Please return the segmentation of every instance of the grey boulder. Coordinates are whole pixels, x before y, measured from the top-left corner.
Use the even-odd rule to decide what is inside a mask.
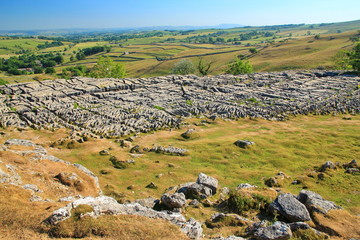
[[[196,183],[203,185],[211,189],[212,190],[212,194],[216,194],[216,193],[218,186],[218,180],[203,173],[200,173],[198,176]]]
[[[301,190],[297,198],[297,199],[305,205],[309,210],[309,211],[314,212],[312,211],[319,212],[325,214],[329,211],[333,209],[343,209],[339,206],[338,206],[333,202],[324,199],[318,194],[314,192],[306,190]]]
[[[183,207],[186,203],[185,193],[176,193],[172,194],[166,193],[163,195],[162,194],[161,200],[167,207],[172,208],[179,208]]]
[[[309,213],[305,205],[298,200],[291,194],[286,194],[286,193],[278,196],[273,203],[270,204],[269,209],[273,212],[277,211],[280,214],[290,221],[290,222],[307,221],[311,220],[310,214]]]

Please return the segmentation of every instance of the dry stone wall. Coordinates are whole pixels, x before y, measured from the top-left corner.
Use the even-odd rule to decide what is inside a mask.
[[[258,73],[238,76],[226,75],[199,77],[191,75],[187,76],[165,76],[146,79],[142,78],[134,79],[101,79],[81,78],[52,80],[5,85],[0,87],[0,124],[4,127],[10,126],[54,129],[64,127],[94,136],[115,137],[141,132],[147,132],[165,128],[180,127],[183,118],[203,116],[213,119],[218,117],[231,119],[246,117],[252,117],[275,120],[284,120],[290,115],[306,114],[355,113],[360,113],[360,77],[343,75],[338,72],[327,72],[323,71],[311,72],[301,72],[289,71],[274,73]]]

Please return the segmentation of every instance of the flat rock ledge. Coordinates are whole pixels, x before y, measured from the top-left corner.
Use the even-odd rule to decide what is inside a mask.
[[[89,136],[118,137],[141,132],[151,132],[159,129],[180,127],[184,118],[204,116],[213,119],[219,118],[232,119],[248,117],[275,120],[283,120],[292,115],[307,114],[331,114],[345,113],[356,114],[360,112],[360,77],[344,75],[340,72],[316,71],[288,71],[287,72],[259,73],[235,76],[226,75],[199,77],[191,75],[183,76],[166,76],[149,78],[100,79],[95,79],[78,77],[68,80],[63,79],[5,85],[0,87],[0,125],[4,127],[9,126],[51,130],[66,127],[76,132],[80,132]]]
[[[181,231],[183,231],[189,238],[194,239],[200,239],[202,235],[202,228],[200,223],[195,220],[191,218],[187,221],[181,214],[169,211],[163,211],[159,212],[147,207],[142,206],[138,203],[120,204],[114,199],[110,197],[104,196],[100,196],[98,197],[87,197],[79,199],[53,212],[51,216],[47,218],[44,222],[54,225],[60,222],[65,220],[71,216],[71,210],[82,204],[88,205],[92,207],[93,211],[89,213],[86,213],[87,216],[96,217],[103,215],[119,215],[123,214],[130,215],[135,215],[144,216],[150,218],[159,219],[163,219],[168,221],[180,227]]]

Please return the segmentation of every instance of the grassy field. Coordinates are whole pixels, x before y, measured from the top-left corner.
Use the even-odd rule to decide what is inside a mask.
[[[359,193],[357,189],[360,184],[359,176],[344,173],[344,169],[328,172],[321,181],[314,170],[327,161],[338,162],[342,164],[357,158],[360,148],[360,116],[351,116],[351,120],[346,120],[341,116],[300,116],[284,122],[243,119],[236,121],[218,121],[205,126],[188,126],[197,129],[200,138],[185,141],[180,135],[186,128],[170,131],[159,131],[153,134],[140,135],[133,144],[143,147],[150,147],[154,144],[165,146],[170,145],[190,150],[188,156],[175,156],[147,153],[139,157],[130,156],[129,149],[124,149],[112,140],[101,139],[89,141],[78,145],[73,149],[67,149],[63,147],[48,148],[50,154],[65,160],[82,164],[99,176],[100,183],[105,192],[109,194],[124,194],[126,199],[144,198],[150,196],[159,197],[168,187],[187,182],[194,181],[199,173],[203,172],[218,179],[221,186],[234,187],[241,183],[248,183],[263,186],[266,179],[281,171],[291,177],[283,185],[283,190],[296,194],[303,188],[317,192],[325,198],[333,201],[354,213],[360,214],[360,202]],[[20,132],[14,130],[10,133],[12,138],[26,138],[38,142],[47,147],[54,141],[65,134],[63,130],[54,134],[50,132],[27,130]],[[120,160],[134,159],[136,163],[125,169],[116,169],[109,160],[109,156],[100,156],[99,151],[106,149]],[[255,146],[249,149],[241,149],[232,144],[239,139],[245,139],[255,142]],[[151,189],[145,188],[150,182],[154,182],[159,189]],[[302,184],[294,185],[290,184],[295,180],[300,180]],[[189,120],[189,124],[197,123],[200,119]],[[100,174],[100,170],[106,170],[109,174]]]

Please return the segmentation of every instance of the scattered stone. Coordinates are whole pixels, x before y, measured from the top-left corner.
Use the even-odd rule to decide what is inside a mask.
[[[154,152],[158,153],[174,155],[181,156],[185,156],[187,154],[188,150],[180,148],[177,148],[172,146],[166,147],[158,146],[154,146],[148,151],[150,152]]]
[[[102,156],[106,156],[111,154],[106,150],[102,150],[98,153]]]
[[[120,146],[124,148],[131,148],[132,146],[131,142],[129,141],[124,140],[120,140]]]
[[[345,173],[349,173],[352,174],[360,172],[360,170],[357,168],[350,168],[346,169]]]
[[[334,163],[330,161],[327,161],[326,163],[321,166],[319,170],[320,172],[324,172],[328,169],[335,169],[336,167]]]
[[[358,165],[356,160],[354,158],[353,160],[346,164],[343,164],[343,166],[345,169],[352,168],[358,168]]]
[[[255,239],[260,240],[286,240],[291,238],[292,236],[292,232],[289,226],[285,223],[277,221],[273,225],[266,227],[261,227],[255,231],[254,235]]]
[[[130,153],[134,153],[141,154],[142,153],[140,149],[140,146],[138,145],[136,145],[130,149]]]
[[[255,144],[255,143],[248,140],[236,140],[238,141],[234,142],[235,145],[241,148],[246,148],[250,147],[250,146]]]
[[[146,186],[146,188],[155,189],[159,188],[158,187],[155,183],[152,182]]]
[[[186,202],[185,194],[183,193],[177,193],[171,194],[165,193],[161,198],[162,203],[166,204],[165,205],[171,209],[176,208],[180,208],[184,206],[185,206]]]
[[[252,185],[248,183],[241,183],[243,184],[239,184],[237,187],[237,189],[244,189],[257,188],[257,186],[256,185]]]
[[[188,129],[187,131],[181,134],[181,138],[182,137],[185,139],[194,139],[199,137],[199,135],[195,129]]]
[[[304,221],[308,221],[311,220],[310,214],[304,204],[297,200],[292,194],[288,194],[284,193],[286,194],[281,194],[276,198],[274,202],[270,204],[269,209],[273,212],[277,212],[283,216],[287,219],[292,222]]]

